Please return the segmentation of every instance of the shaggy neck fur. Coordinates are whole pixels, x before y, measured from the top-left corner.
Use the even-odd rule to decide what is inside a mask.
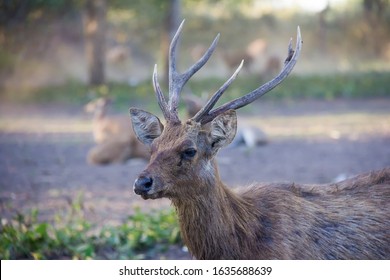
[[[191,253],[198,259],[234,259],[251,258],[251,252],[256,251],[254,248],[261,231],[260,215],[259,210],[255,207],[254,202],[247,198],[245,199],[227,188],[220,180],[217,169],[214,177],[203,181],[204,186],[195,186],[207,190],[197,197],[189,199],[177,198],[173,198],[172,201],[178,213],[183,240],[188,247]],[[258,258],[258,253],[252,257]]]

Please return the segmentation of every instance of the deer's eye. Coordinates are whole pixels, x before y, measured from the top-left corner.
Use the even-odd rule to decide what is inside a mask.
[[[183,159],[189,159],[193,158],[196,154],[197,153],[196,149],[192,148],[187,148],[189,149],[184,150],[181,155]]]

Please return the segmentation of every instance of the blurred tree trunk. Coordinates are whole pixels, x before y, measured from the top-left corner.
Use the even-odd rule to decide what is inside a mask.
[[[169,46],[172,39],[180,23],[180,17],[181,11],[180,4],[180,0],[169,0],[167,5],[166,15],[164,19],[163,28],[164,28],[162,36],[161,49],[163,55],[163,59],[164,79],[165,83],[168,84],[169,72],[168,74],[169,62]]]
[[[329,2],[326,7],[321,11],[318,14],[319,29],[317,35],[318,33],[318,37],[319,49],[323,54],[327,53],[327,16],[330,11],[330,7]]]
[[[386,10],[389,5],[389,0],[363,0],[362,2],[365,20],[369,29],[366,32],[366,36],[364,36],[370,40],[368,40],[371,48],[372,47],[375,54],[380,54],[382,50],[383,46],[381,38],[385,37],[386,35],[383,28],[386,24],[386,19],[385,21],[386,14]]]
[[[106,20],[106,8],[107,10],[106,0],[86,0],[85,11],[86,15],[85,24],[86,52],[88,66],[89,86],[96,86],[101,85],[105,83],[105,42]]]

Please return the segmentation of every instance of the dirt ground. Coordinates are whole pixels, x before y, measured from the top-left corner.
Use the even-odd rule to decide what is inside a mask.
[[[90,116],[84,114],[80,107],[0,104],[0,209],[2,217],[9,217],[18,212],[26,212],[33,208],[39,209],[40,219],[51,220],[53,213],[61,212],[67,205],[79,195],[83,195],[85,209],[90,219],[100,224],[119,224],[138,206],[145,211],[169,206],[170,202],[165,199],[150,201],[144,201],[132,193],[132,185],[137,175],[145,166],[146,162],[140,159],[131,160],[126,163],[106,166],[92,166],[87,164],[85,159],[88,151],[93,145]],[[354,175],[358,173],[390,166],[390,99],[347,101],[343,100],[329,101],[269,102],[254,104],[250,112],[241,117],[239,125],[244,122],[259,126],[268,136],[268,144],[249,149],[244,147],[229,147],[221,150],[218,156],[221,177],[230,186],[247,185],[255,181],[291,181],[303,183],[327,183]]]

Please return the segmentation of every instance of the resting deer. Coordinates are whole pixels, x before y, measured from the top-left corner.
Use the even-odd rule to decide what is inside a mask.
[[[132,124],[128,117],[122,116],[107,116],[107,110],[110,103],[110,99],[102,97],[88,103],[84,108],[86,112],[94,113],[93,122],[93,136],[97,145],[91,148],[87,156],[87,162],[91,164],[98,164],[98,165],[114,163],[121,163],[125,162],[131,158],[142,158],[149,159],[150,155],[149,149],[140,142],[139,142],[132,129]]]
[[[109,116],[107,113],[109,107],[111,103],[111,99],[103,97],[100,97],[88,103],[84,106],[84,110],[89,113],[93,113],[93,119],[92,124],[94,141],[97,143],[102,143],[112,139],[120,139],[125,141],[133,137],[135,137],[132,130],[128,128],[131,127],[131,121],[129,121],[128,117],[122,116]]]
[[[282,70],[275,78],[244,96],[231,101],[213,109],[218,99],[235,78],[242,64],[227,81],[195,116],[183,122],[178,118],[179,93],[190,77],[205,64],[216,46],[218,36],[201,59],[182,74],[177,72],[175,59],[177,43],[183,26],[182,22],[170,45],[169,80],[169,99],[167,103],[158,83],[156,66],[153,75],[153,83],[159,105],[166,120],[165,126],[160,122],[159,118],[143,110],[131,108],[130,113],[134,129],[139,139],[144,143],[151,146],[151,161],[134,182],[134,192],[145,199],[170,198],[178,214],[182,237],[190,252],[198,259],[390,259],[390,168],[364,174],[337,184],[321,185],[301,185],[293,183],[258,183],[237,192],[230,189],[221,181],[215,159],[218,150],[232,141],[237,127],[235,110],[248,104],[268,92],[283,81],[292,70],[298,58],[302,44],[299,27],[295,52],[292,48],[290,40],[288,55]],[[210,122],[209,129],[204,127]]]

